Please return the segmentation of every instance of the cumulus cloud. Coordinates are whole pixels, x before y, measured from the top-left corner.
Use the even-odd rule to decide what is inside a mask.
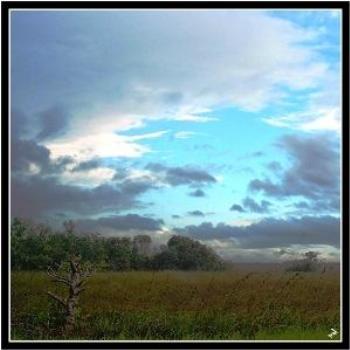
[[[173,186],[186,185],[194,185],[209,184],[217,182],[214,176],[213,176],[204,170],[188,166],[184,167],[170,167],[163,165],[159,163],[151,163],[146,166],[146,169],[151,170],[155,172],[162,177],[163,181]]]
[[[265,213],[269,212],[269,208],[271,205],[270,201],[262,200],[260,204],[253,199],[249,197],[245,197],[247,198],[244,198],[243,203],[244,207],[252,212],[259,213]]]
[[[230,209],[232,211],[236,211],[241,213],[245,212],[245,211],[241,205],[237,204],[233,204]]]
[[[126,215],[113,215],[97,218],[99,219],[89,219],[79,220],[75,221],[77,228],[82,231],[88,231],[88,232],[101,230],[105,232],[106,229],[112,232],[121,232],[137,230],[140,231],[157,231],[161,230],[164,223],[162,219],[155,219],[143,216],[136,214],[128,214]]]
[[[45,146],[38,144],[32,140],[28,140],[12,138],[11,143],[11,170],[16,173],[17,172],[30,174],[34,173],[49,174],[56,174],[62,172],[66,166],[72,163],[71,157],[67,156],[58,157],[57,159],[53,160],[51,158],[51,152]]]
[[[223,239],[228,239],[232,240],[237,248],[247,249],[248,248],[270,248],[287,247],[296,244],[302,245],[313,244],[321,244],[339,247],[340,237],[340,219],[330,216],[315,217],[305,216],[306,217],[296,218],[280,219],[268,218],[252,224],[248,226],[232,226],[224,223],[220,223],[215,226],[210,222],[205,222],[199,225],[190,225],[183,228],[176,228],[175,231],[181,234],[202,240]]]
[[[340,180],[339,154],[335,142],[326,135],[321,135],[309,137],[305,137],[293,135],[286,135],[278,142],[277,146],[288,154],[291,160],[291,164],[279,177],[279,181],[273,181],[267,178],[263,179],[254,179],[249,184],[250,191],[261,191],[267,195],[273,197],[303,196],[308,199],[316,201],[330,201],[335,204],[339,198]]]
[[[67,184],[63,184],[55,177],[43,177],[36,175],[24,177],[13,177],[11,189],[11,213],[13,217],[17,216],[26,218],[43,217],[57,212],[78,215],[89,215],[109,211],[123,210],[133,208],[133,209],[144,206],[138,199],[140,195],[153,188],[152,184],[143,182],[139,182],[125,181],[117,185],[105,184],[93,188]]]

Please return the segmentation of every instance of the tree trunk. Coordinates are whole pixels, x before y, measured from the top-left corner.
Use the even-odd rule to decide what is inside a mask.
[[[67,299],[65,300],[58,296],[50,292],[48,292],[49,297],[50,296],[62,305],[65,309],[66,318],[65,331],[68,333],[72,331],[75,326],[77,306],[78,306],[79,294],[84,290],[83,286],[86,281],[82,278],[91,276],[90,272],[84,273],[81,271],[79,258],[75,256],[72,256],[69,262],[70,266],[70,272],[67,278],[61,276],[49,270],[48,275],[53,278],[53,281],[63,283],[69,287],[69,294]]]

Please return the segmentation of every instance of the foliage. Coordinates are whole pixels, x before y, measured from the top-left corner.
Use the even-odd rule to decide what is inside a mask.
[[[14,219],[11,228],[11,265],[13,270],[46,270],[48,266],[56,266],[67,260],[71,254],[80,256],[82,262],[92,263],[98,271],[108,270],[117,271],[131,270],[166,269],[197,270],[217,270],[224,267],[222,261],[211,249],[200,243],[189,238],[178,236],[172,237],[165,248],[159,253],[154,253],[151,237],[144,235],[137,235],[133,239],[126,237],[103,237],[97,234],[76,234],[73,223],[69,222],[65,223],[65,230],[61,232],[55,232],[51,229],[43,225],[34,225],[22,220]]]
[[[169,269],[173,269],[175,268],[185,270],[218,270],[223,268],[224,266],[221,260],[213,250],[197,241],[195,241],[189,238],[180,236],[174,236],[169,239],[166,250],[160,253],[160,257],[156,260],[164,263],[159,266],[165,266]]]

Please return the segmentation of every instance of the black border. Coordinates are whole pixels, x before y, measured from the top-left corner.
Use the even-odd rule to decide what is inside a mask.
[[[349,1],[343,1],[253,1],[249,2],[237,1],[188,1],[184,2],[168,1],[119,1],[115,2],[103,1],[87,1],[83,2],[73,1],[1,1],[1,9],[2,33],[1,37],[2,61],[1,67],[2,79],[1,83],[2,89],[1,145],[2,149],[1,160],[1,182],[2,194],[1,198],[2,210],[1,216],[2,240],[2,300],[2,325],[1,330],[2,335],[1,344],[3,349],[44,349],[48,348],[61,349],[83,349],[144,348],[194,348],[235,349],[242,348],[253,349],[257,348],[286,349],[307,348],[314,349],[349,349],[349,114]],[[40,9],[44,8],[55,9],[155,9],[260,9],[338,9],[342,10],[342,94],[343,98],[342,105],[342,195],[342,224],[343,236],[342,245],[343,281],[343,341],[337,343],[295,342],[254,342],[246,343],[238,341],[221,343],[211,342],[127,342],[84,342],[80,343],[76,342],[11,342],[7,339],[9,318],[8,313],[9,300],[8,293],[8,260],[8,238],[9,190],[8,186],[9,174],[8,144],[9,110],[8,100],[9,96],[8,86],[10,73],[8,59],[9,39],[9,10],[19,8]]]

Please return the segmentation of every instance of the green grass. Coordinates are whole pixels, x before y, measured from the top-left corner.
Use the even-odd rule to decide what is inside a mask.
[[[11,297],[12,339],[41,339],[140,340],[312,340],[329,340],[327,335],[332,327],[339,330],[339,280],[337,275],[311,273],[299,274],[276,272],[247,273],[242,271],[210,272],[170,272],[143,272],[97,273],[89,280],[87,289],[81,295],[77,324],[73,333],[68,335],[63,332],[64,317],[58,305],[47,296],[47,290],[64,295],[65,289],[49,281],[45,273],[33,272],[14,272],[11,276]]]

